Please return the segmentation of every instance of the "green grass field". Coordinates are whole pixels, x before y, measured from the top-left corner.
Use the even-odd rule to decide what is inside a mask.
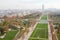
[[[60,40],[60,33],[58,36],[58,40]]]
[[[43,15],[41,19],[42,20],[47,20],[47,15]]]
[[[17,33],[19,31],[11,31],[7,33],[5,37],[6,38],[1,39],[0,37],[0,40],[13,40],[13,39]]]
[[[60,33],[57,34],[58,40],[60,40]]]
[[[48,24],[37,24],[37,25],[34,31],[31,35],[29,39],[30,40],[48,40],[48,26],[47,28]]]

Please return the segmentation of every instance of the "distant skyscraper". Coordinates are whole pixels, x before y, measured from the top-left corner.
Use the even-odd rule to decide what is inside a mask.
[[[44,15],[44,4],[42,4],[42,12]]]
[[[44,11],[44,4],[42,4],[42,11]]]

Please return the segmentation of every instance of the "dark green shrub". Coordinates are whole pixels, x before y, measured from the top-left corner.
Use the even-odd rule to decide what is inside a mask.
[[[10,29],[17,30],[18,28],[12,25],[9,25],[9,27]]]
[[[0,36],[4,34],[5,32],[4,33],[4,28],[2,27],[0,27]]]

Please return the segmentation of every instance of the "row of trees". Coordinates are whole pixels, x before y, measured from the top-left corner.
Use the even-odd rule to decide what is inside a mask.
[[[18,18],[16,16],[12,16],[12,18],[8,18],[7,16],[2,17],[4,18],[4,21],[1,22],[0,24],[1,27],[3,27],[2,31],[4,29],[4,31],[7,31],[8,32],[9,31],[9,28],[12,28],[12,29],[15,28],[16,29],[15,27],[19,26],[21,30],[22,29],[25,28],[25,30],[31,26],[31,21],[30,21],[31,19],[27,19],[26,21],[25,19],[22,18]],[[37,17],[38,15],[35,16],[34,17]],[[33,16],[32,16],[33,17]],[[15,26],[16,25],[16,26]]]
[[[25,20],[17,19],[16,17],[12,17],[10,20],[6,15],[4,18],[4,21],[0,23],[0,26],[3,27],[1,31],[0,29],[1,34],[3,32],[1,32],[4,28],[4,31],[7,31],[8,33],[10,27],[11,28],[15,28],[16,30],[17,26],[20,26],[18,27],[23,28],[24,26],[25,29],[30,26],[30,21],[29,20]],[[16,24],[16,28],[15,27]]]
[[[60,33],[60,23],[54,23],[55,27],[56,30],[57,28],[57,33]]]

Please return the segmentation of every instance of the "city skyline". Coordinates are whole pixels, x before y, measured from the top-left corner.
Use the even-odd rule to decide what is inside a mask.
[[[60,9],[60,0],[0,0],[0,9],[42,9],[42,4],[44,4],[44,7],[45,9],[52,8]]]

